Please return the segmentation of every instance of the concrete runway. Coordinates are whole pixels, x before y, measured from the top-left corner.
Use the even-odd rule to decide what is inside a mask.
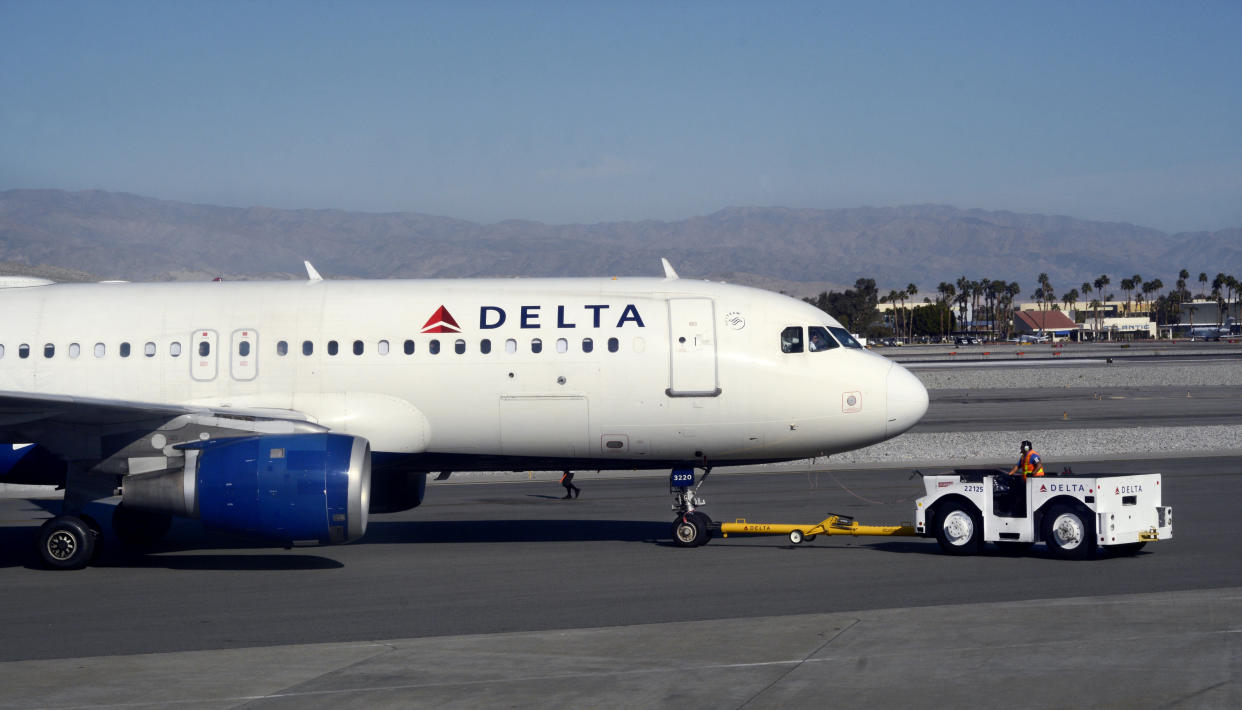
[[[665,478],[581,474],[582,499],[562,502],[555,482],[436,484],[422,508],[375,518],[360,544],[283,551],[203,535],[193,523],[180,524],[160,552],[139,558],[109,550],[97,566],[70,574],[35,569],[31,541],[50,501],[0,500],[0,551],[1,707],[444,707],[581,705],[591,707],[788,707],[792,702],[912,704],[936,687],[936,700],[1013,697],[1013,707],[1242,707],[1242,545],[1236,531],[1242,464],[1230,458],[1076,464],[1075,471],[1158,471],[1165,474],[1165,502],[1175,507],[1175,537],[1131,558],[1105,558],[1079,563],[1052,560],[1039,546],[1026,556],[947,557],[928,539],[823,538],[795,548],[782,537],[732,538],[690,550],[671,547]],[[904,469],[714,476],[702,490],[716,519],[815,522],[831,510],[874,524],[907,521],[922,485]]]

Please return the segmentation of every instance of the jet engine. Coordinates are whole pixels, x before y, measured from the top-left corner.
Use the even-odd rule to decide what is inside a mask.
[[[131,509],[200,519],[208,529],[247,534],[286,542],[316,540],[322,543],[346,543],[362,536],[366,529],[370,495],[371,455],[369,443],[363,438],[331,433],[264,435],[216,439],[177,445],[187,455],[183,470],[125,476],[122,487],[123,505]]]

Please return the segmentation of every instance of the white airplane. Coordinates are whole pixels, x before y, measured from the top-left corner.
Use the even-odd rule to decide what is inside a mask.
[[[1234,328],[1237,321],[1233,318],[1228,318],[1221,327],[1209,325],[1199,326],[1191,326],[1188,330],[1188,335],[1191,339],[1210,340],[1218,341],[1223,337],[1228,337],[1233,334]]]
[[[926,389],[907,369],[862,348],[834,318],[796,299],[753,288],[679,278],[665,261],[665,278],[327,281],[307,263],[307,281],[59,284],[21,277],[0,280],[0,482],[63,484],[64,510],[40,529],[39,553],[51,568],[78,568],[91,561],[102,528],[83,511],[88,503],[120,494],[112,528],[124,542],[151,542],[166,532],[174,515],[200,519],[206,527],[281,541],[346,542],[364,535],[368,513],[411,509],[422,501],[428,471],[670,468],[683,481],[695,468],[792,460],[852,450],[895,437],[916,424],[929,406]],[[692,488],[678,493],[675,538],[683,546],[705,542],[707,522]]]

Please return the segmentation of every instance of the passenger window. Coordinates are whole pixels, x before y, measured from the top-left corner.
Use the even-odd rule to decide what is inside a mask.
[[[27,344],[20,344],[19,347],[18,354],[20,359],[25,359],[29,357],[30,351],[30,346]]]
[[[403,351],[406,355],[410,355],[414,354],[415,350],[415,341],[408,339],[404,341]]]
[[[812,326],[808,328],[808,348],[810,352],[818,352],[840,347],[837,343],[824,327]]]
[[[5,351],[4,345],[0,344],[0,358],[3,358]]]
[[[288,352],[288,345],[287,341],[282,340],[277,342],[276,351],[278,356],[287,356]]]
[[[377,349],[378,353],[382,356],[386,356],[389,352],[389,342],[386,340],[380,340],[377,344]]]
[[[106,347],[104,343],[95,343],[93,350],[94,356],[97,358],[103,358],[106,353]]]
[[[559,353],[567,353],[568,347],[567,339],[563,338],[559,338],[556,342],[556,351]]]
[[[328,341],[327,348],[327,353],[331,356],[336,356],[339,351],[339,345],[337,341],[333,340]]]
[[[157,351],[157,345],[153,342],[147,342],[144,346],[144,355],[149,358],[155,356]]]
[[[250,353],[250,343],[247,341],[241,341],[238,345],[238,355],[242,357],[247,357]]]
[[[438,339],[432,339],[429,343],[429,352],[433,355],[437,355],[440,351],[440,343]]]
[[[542,349],[542,341],[538,338],[534,338],[531,342],[531,351],[536,354],[541,353]]]
[[[608,350],[610,353],[614,353],[618,352],[619,348],[619,340],[614,337],[609,339],[607,344],[608,346]]]
[[[131,345],[127,342],[123,342],[120,344],[119,351],[120,357],[124,358],[128,358],[131,353]]]
[[[584,353],[589,353],[593,351],[593,340],[590,338],[584,338],[582,341],[582,349]]]
[[[457,339],[454,345],[454,349],[457,354],[464,354],[466,349],[466,342],[462,339]]]
[[[363,341],[359,340],[355,340],[353,343],[353,355],[359,356],[363,354],[364,350],[364,345]]]
[[[803,353],[802,327],[786,327],[781,334],[781,349],[783,353]]]
[[[74,360],[80,356],[81,349],[79,343],[71,343],[69,347],[69,357]],[[0,355],[2,355],[2,348],[0,348]]]
[[[309,356],[313,354],[314,349],[313,342],[309,340],[305,340],[302,345],[302,351],[304,356]]]
[[[210,355],[211,346],[209,342],[205,341],[201,341],[198,346],[198,353],[200,357],[206,357]]]
[[[515,339],[507,339],[505,342],[505,349],[506,353],[511,354],[515,354],[517,351],[517,344]]]
[[[173,341],[170,345],[169,349],[171,357],[179,357],[182,351],[182,344],[178,341]]]
[[[480,352],[483,354],[489,354],[491,350],[491,341],[488,339],[484,339],[480,341]]]
[[[49,343],[44,345],[44,357],[49,359],[53,357],[55,353],[55,348],[54,344]]]

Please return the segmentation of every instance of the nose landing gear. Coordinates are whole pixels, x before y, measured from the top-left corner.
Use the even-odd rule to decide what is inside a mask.
[[[707,514],[696,508],[705,505],[705,500],[698,496],[698,491],[711,473],[711,467],[705,467],[703,475],[696,487],[694,470],[690,468],[673,469],[670,475],[670,491],[675,498],[671,508],[679,514],[673,523],[673,540],[676,545],[682,547],[696,547],[707,543],[711,539],[713,523]]]

